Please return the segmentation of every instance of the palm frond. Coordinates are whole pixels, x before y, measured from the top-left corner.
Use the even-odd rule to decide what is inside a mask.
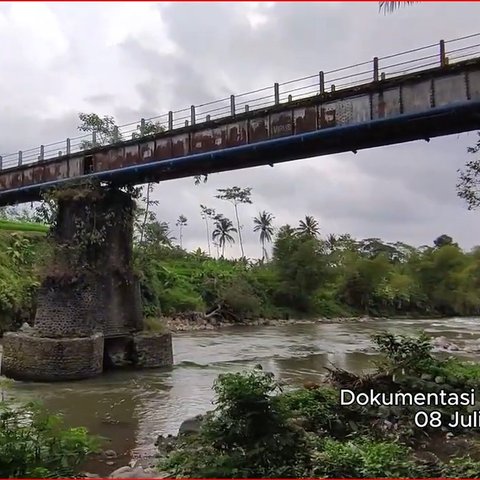
[[[396,10],[402,7],[407,6],[411,4],[419,3],[421,2],[415,1],[399,1],[401,2],[393,1],[382,1],[380,2],[379,3],[379,9],[381,12],[382,10],[384,14],[392,13]]]

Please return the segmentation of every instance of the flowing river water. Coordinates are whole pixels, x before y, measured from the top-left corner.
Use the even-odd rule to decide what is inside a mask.
[[[74,426],[86,426],[91,432],[108,438],[105,448],[115,450],[120,456],[107,466],[104,462],[91,467],[98,473],[105,474],[135,458],[152,456],[155,452],[154,443],[158,435],[175,434],[183,420],[212,408],[213,393],[212,384],[220,373],[238,371],[259,364],[266,370],[274,373],[277,379],[293,385],[309,381],[318,381],[325,372],[324,367],[332,364],[354,372],[366,371],[375,355],[370,337],[373,333],[383,330],[399,334],[414,334],[423,330],[433,337],[442,336],[460,346],[460,351],[454,353],[467,359],[478,360],[480,355],[472,352],[480,347],[480,318],[451,318],[438,320],[379,319],[361,322],[299,323],[273,326],[235,327],[213,330],[178,333],[174,335],[174,368],[163,370],[124,371],[110,372],[91,380],[50,384],[15,382],[6,395],[21,400],[41,400],[51,411],[63,413],[68,424]]]

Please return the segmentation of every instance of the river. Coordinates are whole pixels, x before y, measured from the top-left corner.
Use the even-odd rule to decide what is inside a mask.
[[[422,330],[433,336],[444,336],[467,350],[480,344],[480,318],[453,318],[437,320],[369,320],[364,322],[300,323],[275,326],[234,327],[211,331],[182,332],[174,335],[174,368],[165,370],[121,371],[108,373],[91,380],[50,384],[15,382],[6,395],[23,400],[41,400],[52,412],[63,412],[68,425],[85,425],[91,432],[109,439],[105,447],[116,451],[119,455],[113,466],[97,465],[96,472],[103,474],[128,463],[131,458],[148,457],[154,453],[153,443],[159,434],[176,434],[183,420],[212,408],[213,393],[212,384],[219,373],[239,371],[260,363],[265,370],[273,372],[278,379],[289,384],[300,384],[306,381],[317,381],[325,372],[324,367],[332,364],[356,372],[368,369],[375,354],[369,336],[382,329],[399,334],[415,334]],[[461,351],[456,353],[468,359],[477,359],[478,355]]]

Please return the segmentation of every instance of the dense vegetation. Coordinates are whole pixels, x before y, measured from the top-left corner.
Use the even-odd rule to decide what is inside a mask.
[[[139,209],[139,224],[135,247],[137,270],[140,277],[145,313],[148,318],[188,311],[217,312],[229,320],[260,317],[311,316],[388,315],[392,316],[475,315],[480,312],[480,248],[465,253],[448,235],[439,236],[431,246],[416,248],[400,243],[386,243],[378,239],[355,240],[348,235],[320,237],[313,218],[308,217],[296,228],[285,225],[272,233],[273,251],[271,258],[267,258],[264,237],[261,246],[263,260],[230,260],[200,251],[188,252],[173,243],[167,224],[156,220],[151,211],[144,222],[144,209]],[[39,282],[37,261],[44,256],[49,243],[45,237],[25,232],[0,232],[0,312],[2,330],[28,320],[34,309],[34,294]],[[213,221],[212,234],[216,235],[217,224]]]
[[[220,375],[214,387],[216,398],[216,408],[205,416],[199,432],[178,437],[171,451],[162,458],[158,467],[178,477],[209,478],[307,478],[444,477],[477,478],[480,474],[480,463],[472,456],[467,455],[468,440],[464,443],[462,456],[454,456],[440,460],[435,454],[435,446],[449,444],[448,439],[465,434],[460,430],[421,428],[414,425],[414,413],[422,408],[355,406],[341,406],[339,400],[339,391],[341,387],[363,392],[373,389],[377,392],[424,392],[445,390],[462,392],[480,384],[480,369],[475,365],[453,360],[438,360],[431,355],[431,344],[426,337],[412,338],[380,334],[374,338],[377,347],[384,355],[384,361],[369,375],[357,376],[342,370],[332,369],[326,383],[283,392],[271,374],[258,370]],[[467,435],[472,447],[479,433],[479,429],[469,429]],[[450,413],[448,408],[437,407],[444,416]]]
[[[210,310],[220,305],[225,311],[237,316],[276,316],[285,314],[329,316],[357,314],[384,315],[475,315],[480,311],[480,249],[465,253],[446,235],[439,237],[432,246],[417,249],[401,243],[385,244],[378,239],[354,240],[348,235],[323,239],[314,234],[300,232],[287,226],[282,226],[275,237],[272,260],[263,262],[257,261],[214,259],[200,252],[190,253],[166,245],[150,244],[144,248],[140,266],[145,304],[148,314],[155,315],[161,312],[168,314],[190,309]]]

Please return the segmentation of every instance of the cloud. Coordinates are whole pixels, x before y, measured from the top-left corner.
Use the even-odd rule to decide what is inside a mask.
[[[96,4],[54,3],[0,6],[0,43],[10,47],[0,52],[0,88],[3,98],[0,120],[0,152],[16,151],[75,135],[78,111],[94,111],[102,115],[113,115],[122,124],[240,93],[283,82],[425,45],[476,32],[480,3],[422,3],[386,16],[378,13],[378,3],[279,3],[267,2],[209,3],[158,3]],[[316,216],[324,234],[349,232],[360,237],[376,236],[418,245],[431,242],[439,234],[448,233],[467,248],[479,243],[480,223],[475,212],[468,212],[456,195],[457,171],[469,156],[465,148],[477,141],[474,133],[410,143],[281,164],[213,175],[205,185],[194,186],[192,178],[166,182],[156,187],[154,197],[160,200],[158,215],[174,227],[177,216],[184,213],[189,219],[184,238],[187,248],[207,247],[205,226],[200,216],[199,203],[210,205],[233,219],[232,205],[213,198],[217,189],[235,185],[252,187],[254,204],[240,207],[247,255],[260,256],[258,237],[252,230],[252,217],[264,209],[275,214],[277,226],[286,222],[296,225],[305,214]],[[239,248],[235,244],[227,252],[237,256]],[[462,43],[446,43],[450,52]],[[392,60],[380,62],[381,70]]]

